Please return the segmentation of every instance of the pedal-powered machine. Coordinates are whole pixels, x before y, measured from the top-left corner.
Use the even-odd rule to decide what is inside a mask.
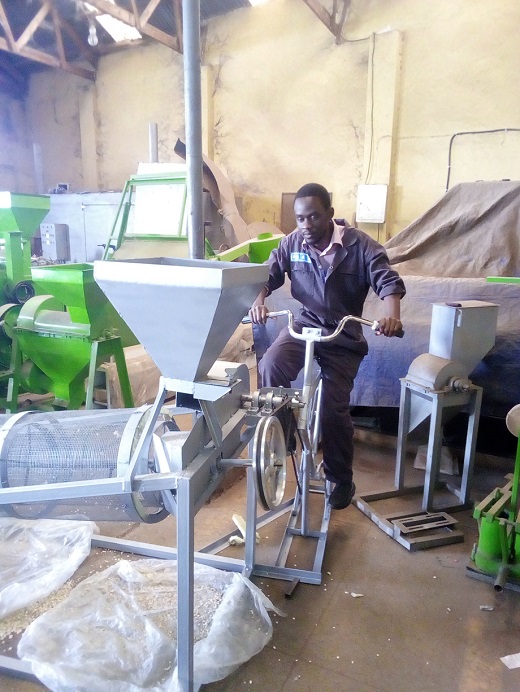
[[[478,520],[479,532],[479,542],[474,545],[471,557],[473,564],[467,568],[467,575],[482,580],[492,582],[496,592],[502,592],[505,587],[520,592],[520,559],[517,536],[520,532],[519,504],[520,466],[520,439],[517,448],[514,473],[506,475],[507,483],[501,488],[496,488],[475,507],[473,517]],[[520,403],[509,411],[506,418],[507,429],[516,437],[520,437]]]
[[[172,513],[176,518],[176,549],[96,535],[93,545],[153,557],[178,560],[178,584],[177,672],[181,690],[193,690],[194,561],[231,571],[319,583],[328,522],[327,490],[324,480],[319,481],[324,510],[319,532],[309,529],[308,515],[311,479],[315,474],[313,447],[316,435],[309,422],[319,420],[318,383],[307,382],[302,391],[268,388],[250,393],[248,368],[243,364],[213,363],[267,280],[267,265],[159,258],[143,260],[95,262],[95,279],[159,367],[163,376],[155,403],[137,409],[30,412],[0,416],[0,511],[19,518],[55,518],[76,516],[80,519],[157,522]],[[255,551],[257,497],[265,508],[274,511],[282,503],[286,478],[286,444],[284,431],[277,416],[284,408],[296,413],[304,450],[298,474],[299,491],[289,506],[291,517],[284,541],[286,547],[295,534],[318,541],[313,569],[294,571],[285,566],[282,555],[274,566],[256,564]],[[241,465],[248,467],[247,516],[245,559],[236,559],[194,550],[194,516],[218,486],[228,468]],[[32,675],[25,662],[4,656],[0,658],[0,671],[26,676]],[[312,361],[313,341],[322,337],[318,333],[301,335],[308,347],[307,364]],[[180,430],[179,419],[188,412],[192,429]],[[164,406],[168,392],[176,392],[176,406]],[[249,444],[249,459],[238,458]],[[337,327],[340,332],[349,316]]]

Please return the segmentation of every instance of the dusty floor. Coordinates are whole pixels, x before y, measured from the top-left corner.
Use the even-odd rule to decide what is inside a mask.
[[[287,617],[273,616],[274,632],[272,640],[261,652],[224,680],[203,687],[208,692],[244,690],[260,690],[264,692],[319,691],[441,692],[520,691],[520,669],[508,670],[499,657],[520,651],[520,594],[510,590],[496,595],[491,584],[468,577],[466,570],[478,528],[469,511],[455,513],[465,542],[410,552],[391,539],[353,505],[346,510],[332,512],[321,585],[300,584],[290,599],[285,597],[286,582],[257,578],[253,579]],[[395,440],[387,436],[358,434],[355,473],[358,493],[392,488],[395,454]],[[196,522],[196,549],[233,530],[232,513],[244,514],[245,482],[241,479],[199,511]],[[103,533],[165,545],[173,545],[175,522],[170,518],[156,525],[102,524]],[[503,468],[493,470],[487,465],[477,465],[473,496],[479,500],[495,487],[504,485],[503,474],[512,470],[514,460],[504,460]],[[45,689],[41,684],[0,675],[1,692],[34,692]],[[95,550],[80,570],[83,575],[113,562],[118,556]],[[261,530],[261,548],[268,554],[277,544],[275,539],[281,530],[278,522]],[[0,653],[6,654],[13,640],[0,642]],[[240,548],[227,548],[227,554],[241,556]]]

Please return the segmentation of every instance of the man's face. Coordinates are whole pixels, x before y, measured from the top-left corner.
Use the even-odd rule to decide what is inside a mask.
[[[297,198],[294,203],[294,207],[295,217],[298,229],[302,232],[305,240],[309,245],[318,247],[325,248],[330,240],[332,230],[330,224],[334,211],[332,207],[325,211],[320,197],[307,197]]]

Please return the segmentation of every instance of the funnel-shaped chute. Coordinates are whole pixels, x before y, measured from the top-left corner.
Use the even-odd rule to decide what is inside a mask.
[[[32,237],[50,209],[50,197],[39,195],[18,194],[5,191],[0,191],[0,233],[11,231],[20,231],[24,240],[28,240]]]
[[[411,364],[406,378],[432,391],[441,390],[446,387],[452,378],[467,379],[471,372],[494,345],[499,305],[477,300],[464,300],[459,302],[441,303],[433,304],[429,349],[429,353],[418,356]],[[411,431],[431,414],[432,406],[429,398],[415,397],[411,402],[409,431]],[[461,409],[456,405],[442,411],[442,421],[443,425]]]
[[[429,353],[450,360],[462,363],[470,373],[495,344],[496,331],[499,305],[493,303],[477,300],[465,300],[454,303],[434,303],[432,310],[432,321],[430,335]]]
[[[268,265],[171,258],[155,258],[140,260],[118,261],[98,261],[94,263],[94,278],[152,358],[164,376],[191,382],[202,381],[268,279]]]

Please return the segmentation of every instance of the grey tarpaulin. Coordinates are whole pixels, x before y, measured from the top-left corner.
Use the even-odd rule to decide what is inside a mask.
[[[435,277],[449,277],[484,278],[488,276],[520,276],[520,182],[503,181],[481,182],[457,184],[425,213],[385,244],[391,262],[402,275],[417,275]]]

